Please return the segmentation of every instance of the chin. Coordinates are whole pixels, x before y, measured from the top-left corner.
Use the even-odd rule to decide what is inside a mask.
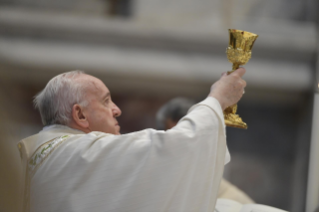
[[[117,125],[116,135],[120,135],[121,134],[120,131],[120,127],[121,126]]]

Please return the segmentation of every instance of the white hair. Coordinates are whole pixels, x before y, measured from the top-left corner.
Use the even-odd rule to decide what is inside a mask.
[[[80,82],[80,80],[74,80],[78,77],[85,74],[83,71],[75,70],[77,71],[72,71],[61,74],[51,79],[43,90],[35,96],[33,101],[35,108],[38,108],[40,113],[43,125],[46,126],[56,124],[68,125],[72,118],[72,108],[74,104],[78,104],[83,107],[86,107],[88,103],[85,99],[85,91],[86,85]]]

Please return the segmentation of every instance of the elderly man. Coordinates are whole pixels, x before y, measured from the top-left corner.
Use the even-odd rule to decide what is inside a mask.
[[[171,100],[162,106],[159,110],[156,115],[156,119],[157,129],[166,130],[170,129],[177,125],[178,121],[187,114],[187,112],[195,103],[193,100],[180,97],[178,97]],[[234,200],[243,204],[254,203],[254,201],[246,194],[244,192],[228,181],[226,179],[222,178],[220,185],[218,194],[218,198],[221,198]]]
[[[119,212],[130,211],[146,212],[167,211],[175,212],[196,211],[213,211],[217,196],[219,184],[222,177],[224,164],[230,160],[226,145],[225,128],[222,111],[227,107],[238,102],[242,95],[246,83],[241,77],[245,74],[245,69],[241,68],[229,75],[224,74],[217,82],[213,84],[207,98],[193,107],[187,115],[170,131],[159,131],[148,129],[120,136],[120,127],[116,118],[121,115],[121,111],[112,100],[110,92],[101,80],[79,71],[68,72],[57,76],[50,80],[42,92],[37,95],[34,101],[41,114],[44,129],[37,134],[20,141],[18,145],[21,155],[25,175],[24,200],[24,210],[35,212],[51,211],[66,212],[88,212],[113,211]]]

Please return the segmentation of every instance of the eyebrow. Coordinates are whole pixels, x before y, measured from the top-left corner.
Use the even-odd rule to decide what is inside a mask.
[[[110,95],[110,93],[108,92],[103,96],[103,100],[107,99]]]

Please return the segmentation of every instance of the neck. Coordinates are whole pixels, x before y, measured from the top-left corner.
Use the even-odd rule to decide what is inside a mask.
[[[90,133],[91,131],[88,129],[82,127],[73,122],[67,125],[68,127],[82,131],[86,133]]]

